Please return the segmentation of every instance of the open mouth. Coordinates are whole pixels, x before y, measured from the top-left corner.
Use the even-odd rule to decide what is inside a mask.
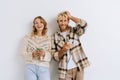
[[[38,26],[38,28],[42,28],[42,26]]]

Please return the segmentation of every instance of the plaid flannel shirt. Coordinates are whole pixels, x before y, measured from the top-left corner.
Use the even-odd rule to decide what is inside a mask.
[[[79,39],[82,34],[84,34],[85,30],[85,28],[87,25],[87,23],[83,20],[80,21],[80,22],[76,24],[76,27],[70,27],[69,25],[66,37],[67,40],[68,38],[68,42],[70,40],[72,40],[74,44],[70,50],[70,53],[73,58],[73,59],[77,66],[79,70],[83,69],[89,65],[89,62],[83,50]],[[56,33],[52,35],[52,52],[55,60],[59,61],[59,70],[58,68],[59,72],[59,78],[61,79],[65,79],[65,75],[67,71],[67,53],[63,53],[65,54],[61,57],[63,58],[59,60],[58,53],[62,48],[65,43],[65,40],[60,31],[56,32]]]

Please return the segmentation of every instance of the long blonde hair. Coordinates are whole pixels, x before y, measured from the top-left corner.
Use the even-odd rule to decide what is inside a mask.
[[[47,27],[47,23],[43,17],[39,16],[38,16],[34,18],[33,23],[33,25],[32,36],[33,38],[36,34],[37,36],[37,31],[34,25],[35,24],[35,20],[38,19],[39,19],[43,22],[44,26],[44,28],[42,32],[42,36],[45,36],[47,33],[48,28]]]

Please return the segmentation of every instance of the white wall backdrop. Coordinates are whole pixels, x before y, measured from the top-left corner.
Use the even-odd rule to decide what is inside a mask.
[[[87,33],[82,36],[81,41],[87,56],[88,56],[91,63],[91,66],[85,69],[85,80],[120,80],[120,75],[119,77],[120,69],[120,62],[119,64],[120,58],[119,59],[120,53],[120,21],[120,1],[118,0],[0,0],[0,52],[0,80],[24,80],[23,75],[24,77],[23,71],[24,73],[24,64],[22,59],[20,55],[21,51],[21,41],[24,35],[31,31],[32,27],[32,22],[34,18],[35,17],[39,15],[43,16],[46,20],[48,23],[49,32],[47,33],[50,34],[50,35],[57,30],[57,28],[56,17],[59,12],[66,10],[70,11],[72,15],[85,19],[88,23],[88,27],[86,32]],[[57,72],[57,63],[53,61],[52,60],[51,71],[51,80],[58,80],[57,77],[58,77]]]

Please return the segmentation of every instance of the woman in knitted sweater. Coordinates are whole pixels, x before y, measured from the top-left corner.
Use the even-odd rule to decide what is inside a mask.
[[[33,29],[32,33],[25,35],[24,39],[22,40],[24,40],[23,49],[22,55],[23,55],[26,65],[25,66],[25,80],[50,80],[50,77],[49,64],[51,60],[51,41],[50,37],[47,36],[47,24],[45,20],[40,16],[38,16],[34,18],[33,23]]]

